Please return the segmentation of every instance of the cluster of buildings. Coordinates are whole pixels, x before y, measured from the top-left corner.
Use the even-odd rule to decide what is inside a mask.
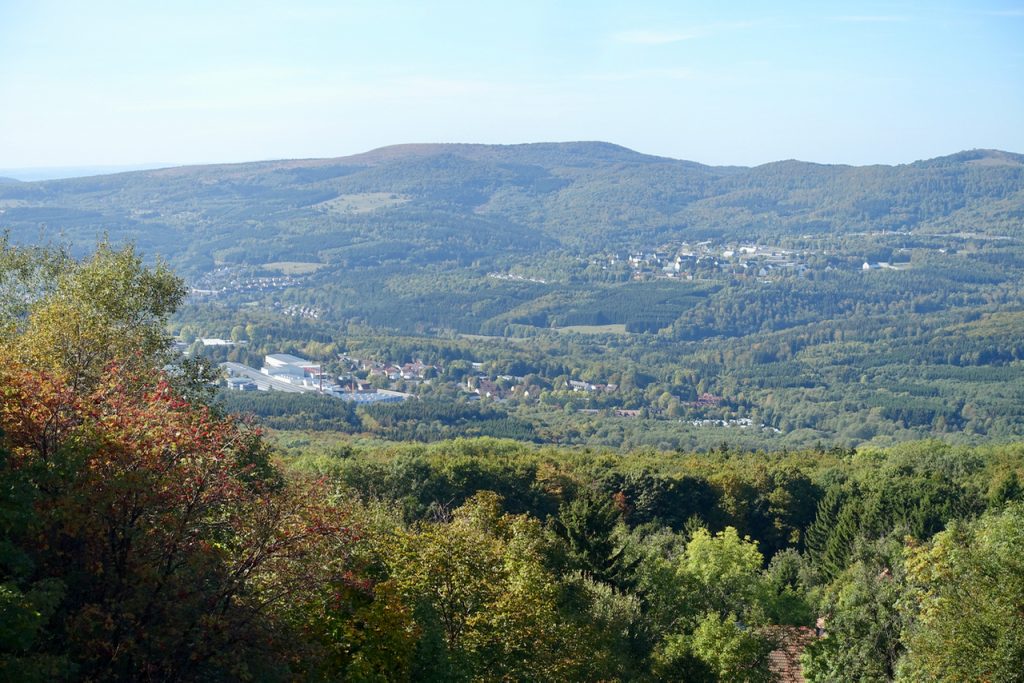
[[[464,390],[469,393],[482,398],[490,398],[500,400],[512,397],[531,398],[530,388],[522,384],[524,377],[509,375],[499,375],[493,379],[489,375],[481,374],[479,375],[470,375],[465,379]],[[535,389],[535,394],[539,395],[539,391]]]
[[[319,308],[311,306],[289,305],[281,308],[281,312],[285,315],[296,317],[306,318],[316,320],[320,319],[324,312]]]
[[[402,381],[415,383],[425,380],[441,370],[436,366],[424,363],[418,359],[408,363],[400,364],[352,357],[342,353],[338,358],[342,363],[347,365],[350,372],[365,372],[368,379],[378,378],[389,381]]]
[[[258,277],[243,274],[241,267],[235,266],[221,266],[205,274],[192,284],[190,292],[193,297],[200,298],[211,298],[235,292],[262,292],[282,289],[295,285],[299,281],[292,275],[262,276]]]
[[[811,252],[790,250],[779,247],[754,244],[716,244],[711,241],[705,241],[694,244],[683,243],[677,247],[662,247],[651,251],[643,250],[632,252],[625,256],[619,255],[604,256],[603,268],[627,266],[633,279],[641,280],[655,278],[693,280],[698,278],[701,272],[720,270],[734,272],[738,271],[766,277],[774,273],[804,273],[809,267],[807,259]]]
[[[588,382],[573,380],[568,380],[566,384],[566,388],[574,392],[593,393],[614,393],[618,388],[618,384],[593,384]]]
[[[625,266],[633,279],[642,280],[659,278],[693,280],[714,271],[751,275],[761,278],[785,275],[804,276],[812,267],[811,257],[823,252],[808,250],[799,250],[756,244],[716,244],[710,240],[693,244],[683,243],[677,247],[668,245],[651,251],[643,250],[628,253],[625,257],[621,254],[605,255],[592,262],[601,264],[604,269]],[[864,261],[862,270],[900,270],[909,267],[909,263],[897,263]],[[825,266],[826,271],[833,266]]]
[[[512,375],[498,375],[494,377],[484,374],[469,375],[464,382],[464,390],[483,398],[491,398],[500,400],[508,398],[530,398],[532,390],[535,397],[540,394],[541,386],[527,386],[525,377]],[[575,380],[568,380],[562,385],[556,385],[554,389],[562,389],[577,393],[595,394],[600,393],[612,393],[618,390],[618,384],[596,384]]]
[[[359,403],[398,402],[413,397],[408,393],[378,389],[369,384],[355,381],[344,383],[338,378],[323,372],[321,364],[290,354],[270,354],[265,356],[262,368],[258,370],[239,363],[227,362],[220,365],[228,374],[227,389],[240,391],[273,390],[295,393],[318,393]]]
[[[742,417],[744,418],[720,419],[695,419],[690,421],[690,424],[695,427],[719,427],[748,429],[756,426],[750,418]],[[781,429],[765,424],[761,424],[757,427],[762,431],[774,433],[782,433]]]

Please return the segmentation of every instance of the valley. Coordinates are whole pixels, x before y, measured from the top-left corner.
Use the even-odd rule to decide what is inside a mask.
[[[168,330],[210,361],[258,365],[264,354],[295,353],[321,363],[336,378],[345,376],[344,356],[357,354],[383,364],[427,363],[438,367],[436,377],[412,385],[403,379],[372,378],[382,389],[412,392],[425,405],[415,419],[478,400],[517,425],[510,433],[532,440],[605,447],[710,448],[722,442],[782,448],[820,444],[884,446],[927,437],[967,443],[1024,437],[1024,156],[982,149],[900,166],[826,166],[789,161],[751,168],[710,166],[639,154],[608,143],[396,146],[346,158],[189,167],[0,186],[0,223],[14,242],[47,239],[87,251],[101,238],[133,242],[147,257],[164,259],[190,283],[191,295]],[[246,346],[197,348],[198,337],[236,338]],[[352,421],[339,429],[373,432],[374,420]],[[479,434],[469,418],[461,431],[444,428],[432,432]],[[614,391],[582,391],[582,386],[616,386]],[[311,416],[306,427],[330,430]]]

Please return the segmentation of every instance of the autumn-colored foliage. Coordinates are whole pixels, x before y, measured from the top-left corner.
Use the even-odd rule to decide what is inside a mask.
[[[158,372],[143,378],[123,374],[119,365],[109,364],[95,388],[86,395],[71,391],[68,380],[8,358],[0,360],[0,426],[8,456],[3,476],[32,482],[32,522],[15,540],[30,563],[26,581],[58,580],[65,596],[50,621],[71,668],[83,677],[180,679],[214,671],[235,677],[288,665],[289,651],[273,608],[298,596],[305,597],[351,573],[346,550],[355,534],[340,522],[346,516],[311,484],[285,480],[272,463],[258,433],[180,399]]]

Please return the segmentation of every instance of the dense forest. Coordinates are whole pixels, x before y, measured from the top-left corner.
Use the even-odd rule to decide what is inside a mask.
[[[799,665],[810,681],[1019,681],[1024,675],[1024,554],[1024,443],[962,447],[926,440],[890,448],[753,451],[726,446],[703,452],[563,447],[487,437],[389,445],[348,440],[333,432],[280,432],[271,441],[248,419],[228,414],[212,393],[205,364],[169,353],[167,322],[185,296],[185,286],[165,266],[146,267],[132,249],[103,244],[83,260],[53,248],[4,246],[0,260],[0,507],[0,676],[6,680],[616,680],[769,681]],[[471,418],[505,420],[493,405],[429,412],[415,403],[355,413],[300,396],[298,405],[312,422],[373,420],[384,430],[427,418],[446,428]],[[252,409],[274,419],[288,414],[266,404]]]

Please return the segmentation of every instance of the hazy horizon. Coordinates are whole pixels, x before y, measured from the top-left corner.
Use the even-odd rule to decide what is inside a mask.
[[[786,158],[843,164],[903,163],[972,148],[1024,149],[1024,3],[994,0],[932,4],[921,1],[860,4],[855,13],[806,1],[768,7],[749,1],[714,7],[698,3],[520,3],[513,7],[491,7],[458,1],[435,4],[299,1],[289,6],[184,2],[167,9],[116,0],[87,5],[15,0],[0,7],[0,99],[0,166],[16,169],[117,166],[205,164],[288,158],[337,157],[413,140],[504,144],[551,140],[606,140],[645,153],[718,165],[756,165]]]
[[[100,165],[50,166],[15,168],[0,168],[0,178],[9,178],[25,182],[67,179],[156,169],[211,165],[230,165],[279,161],[295,161],[331,158],[343,158],[368,152],[382,148],[374,148],[334,157],[321,156],[273,158],[172,163],[168,162],[159,162],[132,164]],[[978,151],[984,148],[953,150],[931,157],[887,163],[843,164],[839,162],[816,161],[787,157],[764,162],[766,164],[788,161],[833,165],[871,166],[875,165],[892,166],[909,164],[968,151]],[[563,141],[543,141],[512,143],[450,143],[446,142],[428,143],[397,143],[382,147],[397,147],[409,145],[440,145],[453,144],[486,145],[490,144],[508,146],[536,144],[604,143],[618,144],[607,140],[596,141],[567,140]],[[637,153],[715,166],[720,164],[707,164],[699,159],[686,159],[650,152],[642,152],[626,147]],[[1014,150],[985,148],[983,151],[995,151],[1016,154],[1023,154]],[[759,165],[733,164],[738,167],[751,167]]]

